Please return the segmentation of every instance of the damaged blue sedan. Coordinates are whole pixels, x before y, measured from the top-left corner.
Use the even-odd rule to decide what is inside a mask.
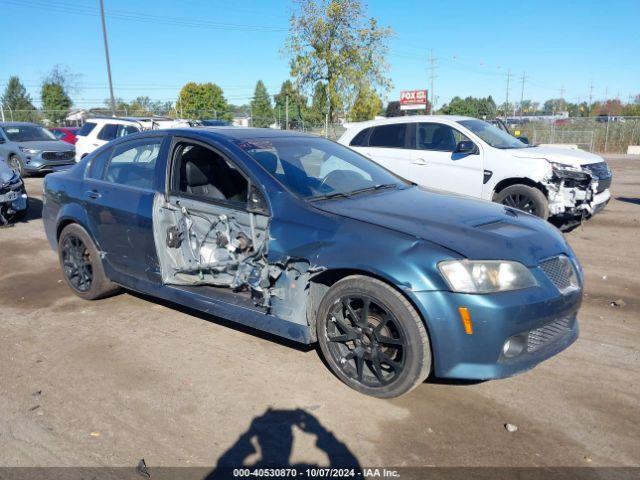
[[[303,343],[317,343],[333,373],[350,387],[368,395],[390,398],[406,393],[430,376],[470,379],[494,379],[522,372],[568,347],[578,337],[577,313],[581,302],[583,275],[577,259],[559,231],[532,215],[501,205],[424,189],[402,179],[350,149],[322,138],[285,131],[223,127],[153,131],[127,136],[101,147],[69,170],[46,176],[43,215],[48,240],[57,251],[65,280],[76,294],[87,300],[108,296],[122,287],[186,306]]]

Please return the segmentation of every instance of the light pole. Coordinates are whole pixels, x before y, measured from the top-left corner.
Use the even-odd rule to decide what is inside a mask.
[[[106,26],[104,11],[104,4],[103,0],[99,0],[102,26],[102,27],[107,69],[109,85],[110,93],[110,99],[112,114],[115,118],[116,115],[115,108],[115,101],[111,73],[110,60],[107,37]]]

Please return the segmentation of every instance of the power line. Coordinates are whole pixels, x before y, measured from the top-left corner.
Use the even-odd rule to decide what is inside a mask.
[[[179,18],[145,14],[121,10],[107,10],[106,12],[110,18],[150,24],[158,24],[194,28],[199,28],[219,30],[236,31],[271,32],[281,32],[288,30],[284,27],[258,25],[238,24],[214,22],[184,18]],[[34,0],[1,0],[6,4],[43,10],[51,12],[88,16],[98,16],[99,14],[89,7],[85,7],[81,5],[69,5],[67,6]]]

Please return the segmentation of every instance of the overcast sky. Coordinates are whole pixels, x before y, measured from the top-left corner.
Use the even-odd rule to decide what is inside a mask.
[[[522,76],[525,72],[524,97],[539,101],[560,96],[561,88],[569,101],[586,100],[593,84],[593,99],[620,97],[623,101],[640,92],[640,29],[640,0],[578,1],[559,0],[501,1],[408,1],[371,0],[368,13],[394,30],[389,59],[393,87],[386,100],[396,100],[400,90],[429,88],[428,54],[432,48],[436,63],[435,92],[439,105],[456,95],[493,96],[499,104],[506,98],[507,71],[511,71],[510,99],[521,99]],[[247,103],[259,78],[273,95],[289,74],[287,59],[280,52],[287,34],[290,0],[236,1],[208,0],[105,0],[115,93],[127,101],[143,94],[155,100],[175,100],[180,87],[188,81],[213,81],[222,87],[230,103]],[[0,88],[4,88],[10,75],[19,76],[38,105],[41,78],[57,63],[78,74],[80,90],[72,96],[77,107],[101,105],[108,92],[98,0],[0,0]]]

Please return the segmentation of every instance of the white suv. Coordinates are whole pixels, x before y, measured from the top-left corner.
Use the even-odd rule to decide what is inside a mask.
[[[592,216],[606,205],[610,198],[611,172],[602,157],[584,151],[561,148],[530,146],[482,120],[458,116],[406,116],[347,125],[347,129],[338,142],[350,147],[399,175],[420,185],[494,201],[523,210],[543,218],[580,219]]]
[[[138,132],[143,130],[143,126],[139,121],[134,119],[116,118],[104,117],[106,118],[89,118],[76,134],[77,138],[76,146],[76,162],[78,162],[87,155],[106,143],[112,140],[129,134]]]
[[[145,130],[164,128],[173,128],[195,126],[197,122],[179,119],[175,120],[167,117],[97,117],[88,119],[76,134],[77,140],[75,147],[76,151],[76,163],[90,153],[106,143],[116,138],[139,132]]]

